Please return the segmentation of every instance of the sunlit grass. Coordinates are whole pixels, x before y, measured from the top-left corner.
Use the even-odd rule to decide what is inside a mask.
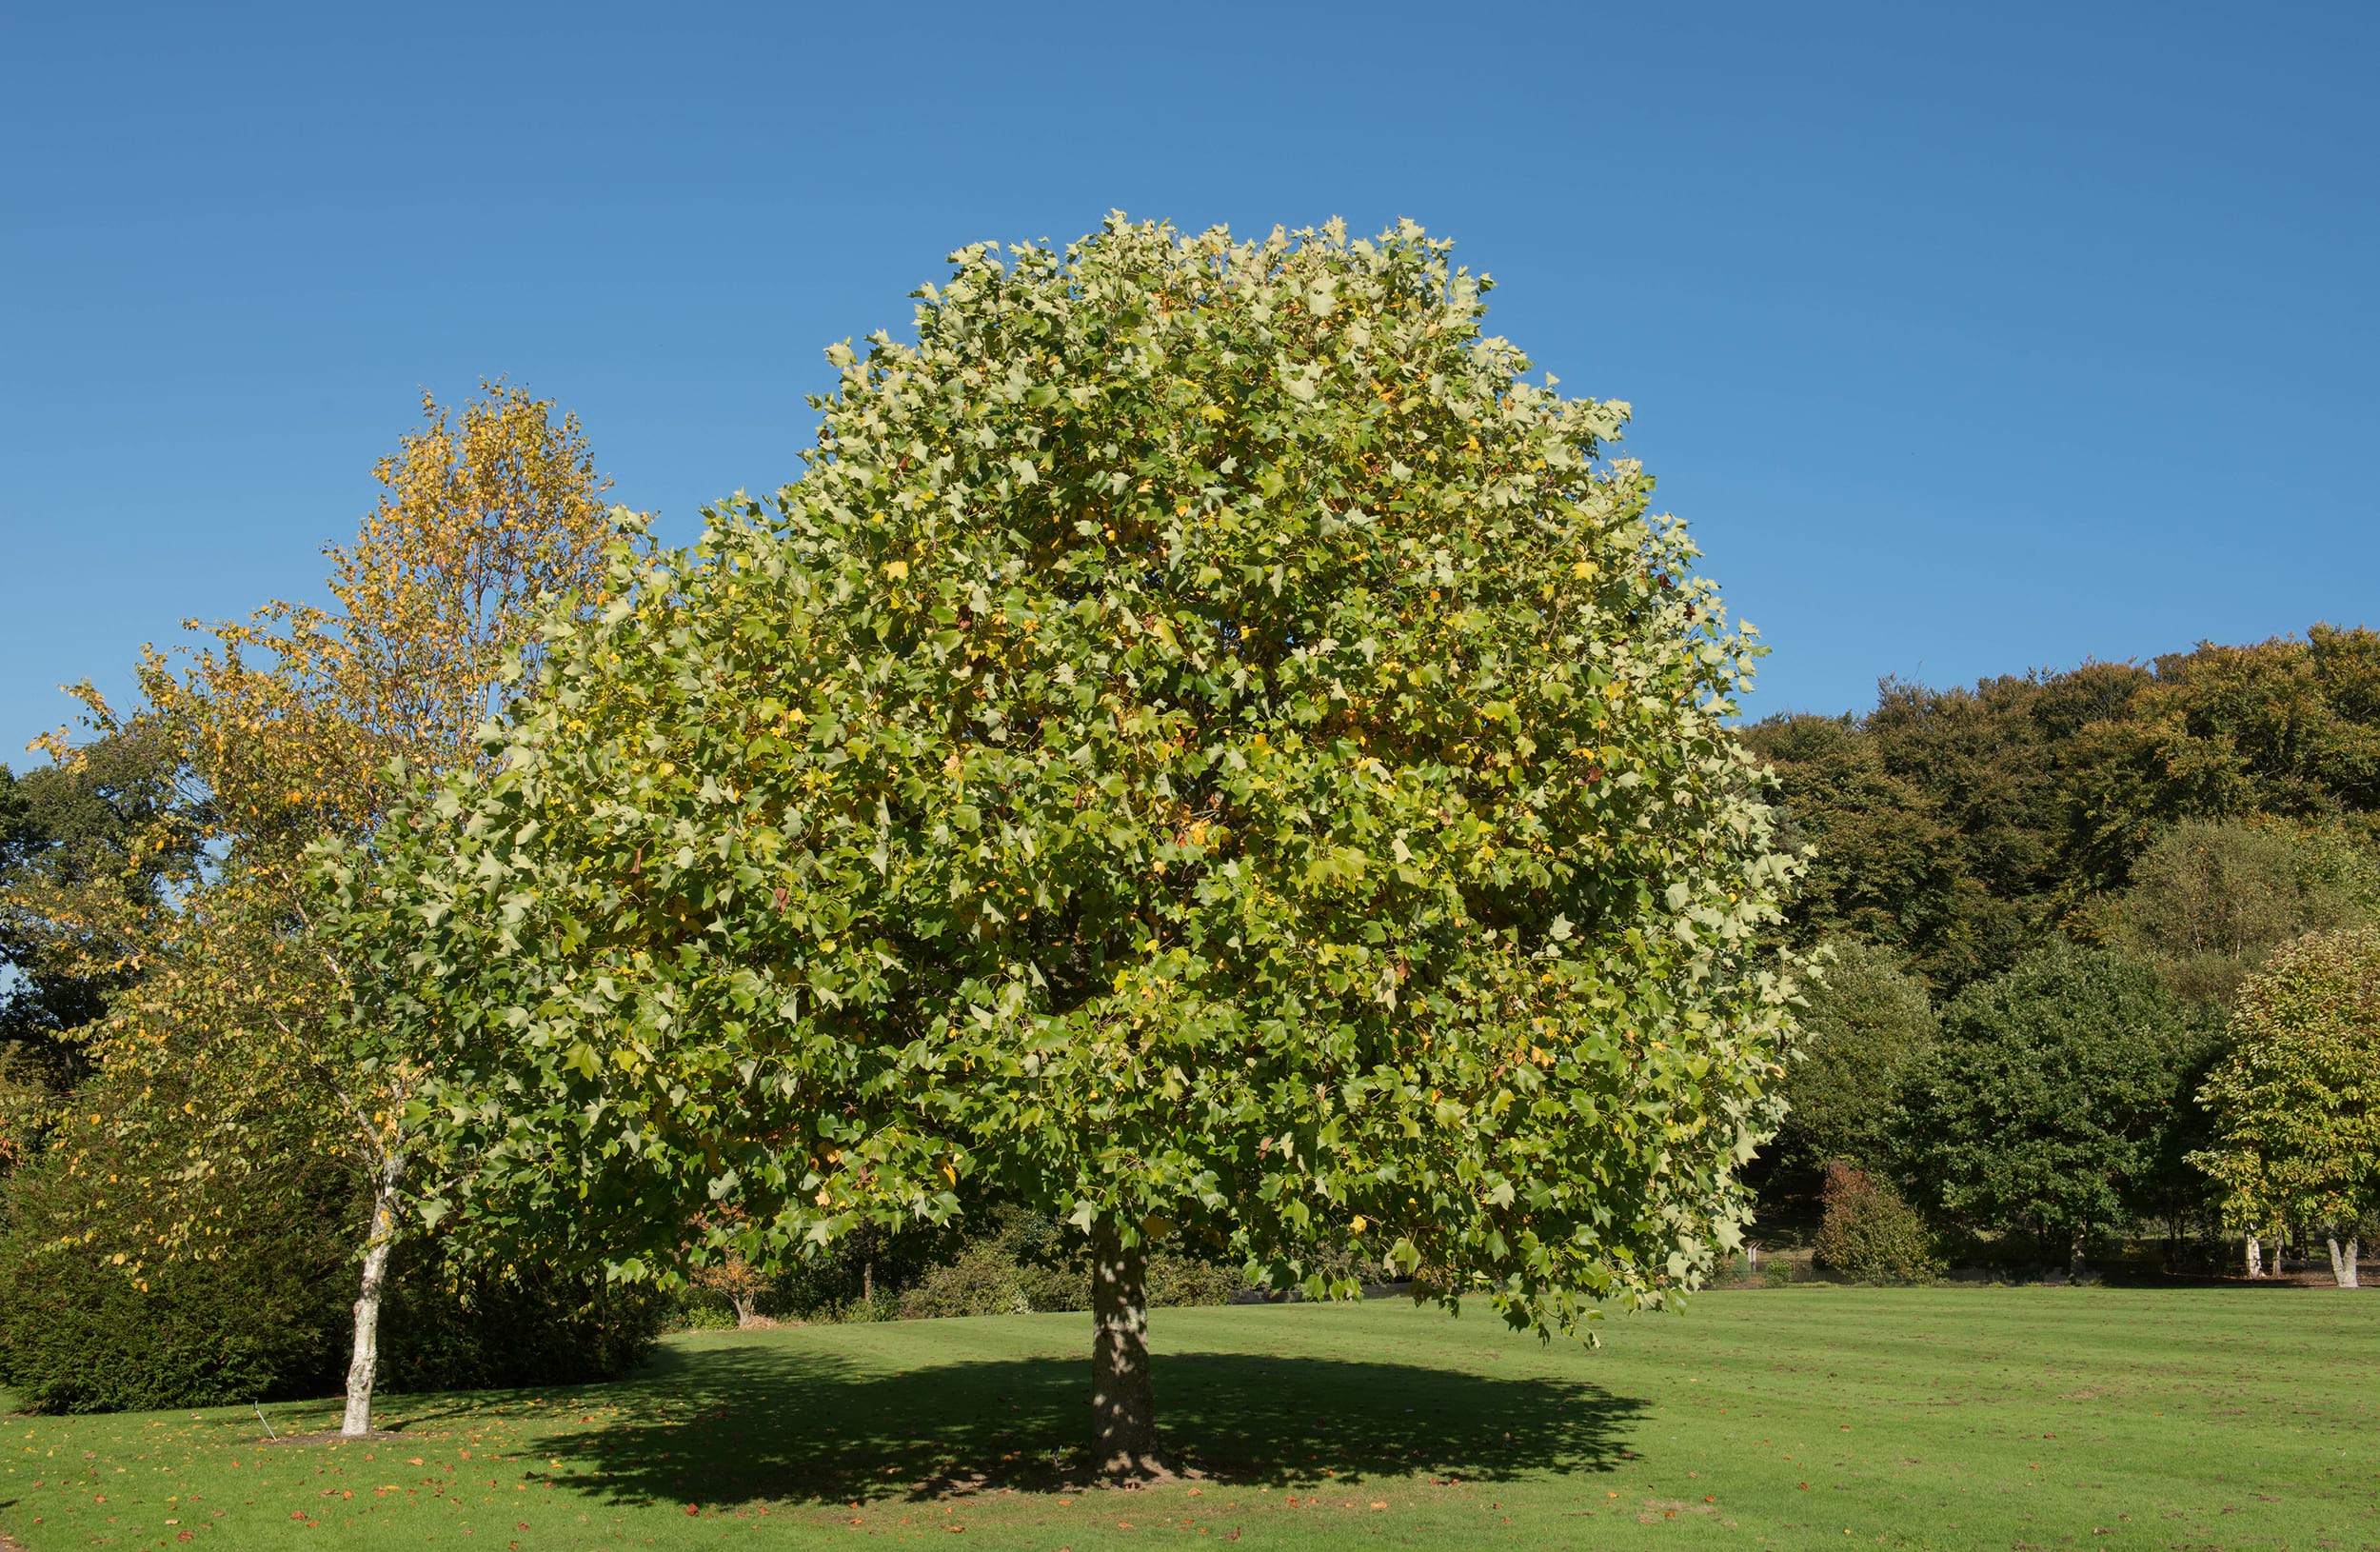
[[[824,1546],[940,1540],[1075,1551],[1236,1537],[1240,1547],[2013,1546],[2357,1547],[2380,1544],[2380,1298],[2321,1290],[1793,1289],[1710,1294],[1683,1316],[1613,1322],[1600,1353],[1513,1335],[1492,1321],[1386,1304],[1164,1310],[1155,1316],[1160,1410],[1185,1479],[1131,1493],[1085,1486],[1078,1473],[1089,1333],[1084,1316],[1036,1316],[678,1336],[636,1381],[584,1389],[394,1398],[385,1411],[403,1438],[362,1444],[267,1446],[249,1411],[0,1420],[0,1526],[34,1552],[94,1546],[280,1548]],[[327,1403],[264,1408],[281,1434],[336,1426]]]

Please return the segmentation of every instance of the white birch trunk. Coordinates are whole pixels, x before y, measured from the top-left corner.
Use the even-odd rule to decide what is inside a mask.
[[[2251,1232],[2246,1239],[2246,1275],[2251,1279],[2261,1279],[2264,1275],[2261,1237]]]
[[[2335,1284],[2342,1288],[2356,1288],[2359,1284],[2357,1262],[2359,1255],[2359,1242],[2351,1233],[2343,1245],[2334,1225],[2328,1238],[2328,1246]]]
[[[398,1191],[407,1163],[403,1154],[390,1154],[384,1162],[375,1184],[359,1298],[354,1305],[353,1343],[341,1434],[352,1437],[370,1433],[371,1404],[377,1363],[377,1329],[388,1259],[397,1231]]]

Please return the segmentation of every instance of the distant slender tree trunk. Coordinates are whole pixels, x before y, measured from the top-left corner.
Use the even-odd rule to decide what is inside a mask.
[[[2088,1234],[2087,1225],[2078,1224],[2071,1227],[2069,1241],[2070,1257],[2069,1269],[2070,1280],[2079,1279],[2084,1270],[2084,1257]]]
[[[1094,1387],[1095,1454],[1101,1473],[1118,1479],[1148,1476],[1162,1472],[1155,1428],[1153,1385],[1146,1339],[1146,1248],[1142,1244],[1126,1248],[1117,1226],[1102,1220],[1093,1230]]]
[[[389,1256],[397,1231],[400,1187],[407,1161],[402,1152],[387,1155],[375,1182],[359,1297],[353,1307],[353,1340],[341,1434],[359,1437],[370,1432],[372,1397],[377,1364],[377,1330]]]
[[[2359,1286],[2358,1266],[2359,1240],[2351,1230],[2342,1245],[2337,1225],[2333,1224],[2328,1237],[2328,1245],[2335,1284],[2342,1288],[2355,1288]]]
[[[2251,1279],[2261,1279],[2264,1275],[2261,1237],[2251,1231],[2246,1238],[2246,1264],[2247,1276]]]

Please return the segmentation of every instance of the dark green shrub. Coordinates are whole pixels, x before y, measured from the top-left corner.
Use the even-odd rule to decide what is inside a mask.
[[[1185,1255],[1161,1253],[1151,1256],[1147,1272],[1147,1303],[1150,1307],[1225,1304],[1248,1283],[1243,1268]]]
[[[1053,1217],[1010,1208],[996,1212],[981,1234],[962,1243],[954,1255],[924,1269],[901,1298],[900,1312],[905,1319],[955,1314],[1078,1311],[1090,1308],[1090,1274],[1083,1236]]]
[[[351,1236],[341,1231],[365,1216],[355,1183],[334,1167],[302,1180],[242,1180],[196,1202],[193,1216],[208,1224],[204,1257],[145,1264],[137,1277],[117,1263],[103,1234],[132,1174],[105,1152],[44,1158],[0,1184],[0,1378],[28,1408],[49,1412],[147,1410],[334,1394],[344,1385],[357,1278]],[[380,1388],[391,1391],[569,1383],[617,1376],[642,1361],[658,1333],[664,1306],[657,1295],[536,1268],[507,1277],[452,1269],[426,1246],[401,1253],[382,1319]]]
[[[1824,1198],[1824,1217],[1815,1244],[1815,1263],[1850,1280],[1867,1283],[1932,1283],[1945,1270],[1923,1218],[1886,1183],[1863,1170],[1838,1162],[1828,1168]]]
[[[1025,1305],[1036,1312],[1086,1311],[1090,1306],[1090,1282],[1087,1270],[1079,1265],[1054,1265],[1027,1263],[1017,1266],[1017,1284]],[[1156,1275],[1152,1263],[1152,1283]]]
[[[146,1268],[143,1287],[89,1237],[108,1213],[107,1195],[119,1187],[104,1166],[73,1170],[52,1157],[9,1176],[0,1234],[0,1378],[29,1409],[50,1412],[137,1410],[231,1403],[333,1390],[345,1365],[348,1273],[345,1249],[287,1200],[226,1190],[207,1207],[213,1221],[208,1257]],[[294,1195],[324,1208],[342,1204],[344,1182],[333,1180]]]
[[[996,1238],[985,1238],[963,1246],[952,1260],[932,1266],[901,1297],[900,1313],[903,1318],[913,1319],[1019,1313],[1032,1309],[1020,1280],[1018,1264]]]
[[[380,1385],[389,1391],[504,1388],[588,1383],[625,1375],[647,1357],[670,1311],[667,1298],[653,1287],[607,1284],[600,1273],[573,1274],[539,1266],[459,1271],[423,1254],[414,1264],[401,1267],[384,1316]]]

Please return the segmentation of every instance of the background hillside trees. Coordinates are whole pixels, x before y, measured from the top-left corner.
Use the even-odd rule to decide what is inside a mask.
[[[1888,680],[1873,711],[1859,718],[1776,717],[1747,729],[1746,744],[1776,767],[1785,825],[1820,851],[1793,916],[1796,942],[1847,933],[1894,948],[1939,993],[2006,969],[2025,950],[2061,930],[2097,937],[2106,902],[2132,885],[2139,859],[2181,822],[2236,823],[2270,814],[2367,858],[2380,851],[2380,632],[2314,627],[2304,640],[2283,638],[2249,647],[2204,646],[2139,667],[2099,664],[1941,690]]]
[[[2380,861],[2362,853],[2337,829],[2309,831],[2297,825],[2267,817],[2253,822],[2186,820],[2160,835],[2133,864],[2131,886],[2078,922],[2079,928],[2156,965],[2178,992],[2219,1008],[2228,1007],[2241,981],[2263,965],[2279,945],[2307,933],[2367,923],[2380,915]]]

